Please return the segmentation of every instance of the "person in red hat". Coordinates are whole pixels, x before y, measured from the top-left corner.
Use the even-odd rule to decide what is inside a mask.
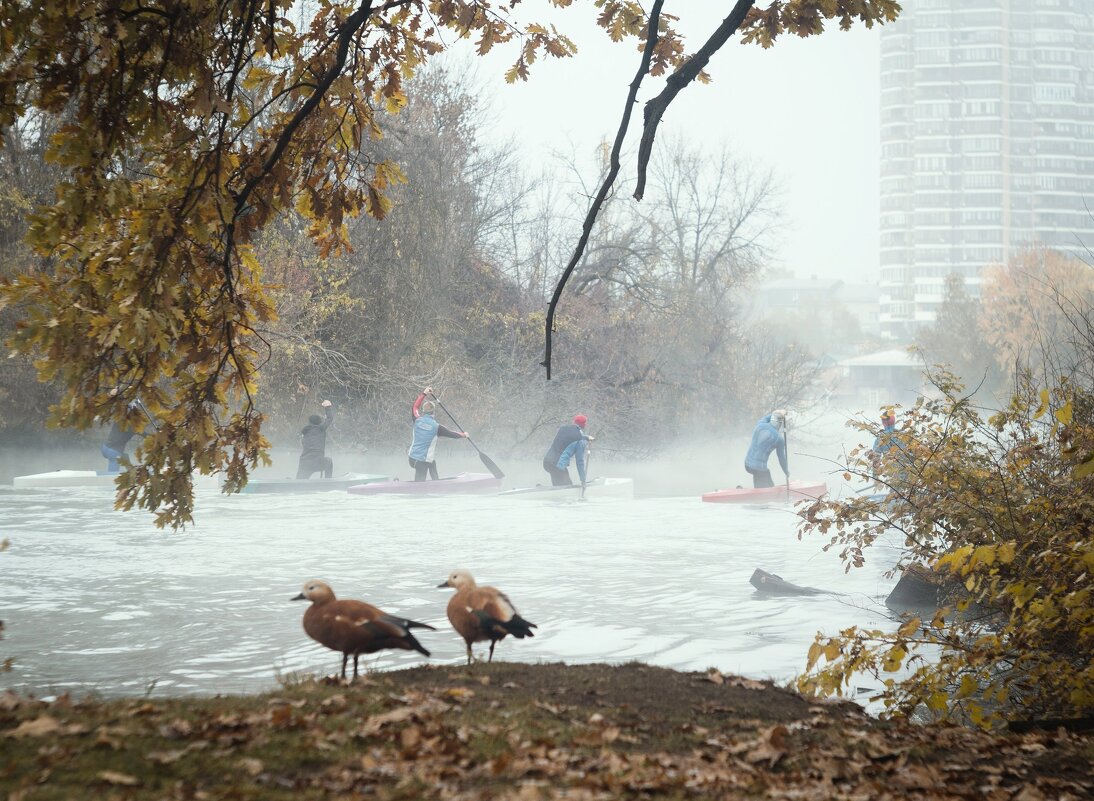
[[[550,447],[543,459],[543,467],[551,477],[553,486],[567,486],[573,484],[568,467],[571,459],[576,462],[579,478],[583,484],[586,480],[586,463],[585,458],[588,442],[592,440],[584,431],[588,418],[582,414],[576,414],[571,423],[560,426]]]
[[[866,455],[873,465],[875,472],[880,468],[881,459],[894,445],[899,443],[895,436],[896,417],[893,409],[885,409],[880,416],[882,428]]]

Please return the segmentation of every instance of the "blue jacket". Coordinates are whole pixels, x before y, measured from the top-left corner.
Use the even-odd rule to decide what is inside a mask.
[[[892,435],[895,430],[895,425],[886,425],[882,430],[878,437],[876,437],[872,446],[871,450],[879,455],[882,455],[889,451],[894,444]]]
[[[545,456],[545,461],[556,464],[564,451],[575,442],[584,439],[586,435],[582,429],[577,424],[571,423],[560,426],[557,431],[553,441]]]
[[[408,450],[408,456],[416,461],[425,462],[433,462],[437,437],[459,438],[460,434],[452,431],[437,422],[431,413],[421,413],[420,408],[426,396],[420,393],[412,406],[413,429],[411,445]]]
[[[771,416],[767,415],[756,424],[753,432],[750,446],[745,459],[745,465],[746,469],[759,471],[768,469],[768,461],[772,450],[776,451],[780,465],[784,473],[788,474],[785,438],[771,422]]]
[[[411,447],[408,450],[408,456],[417,461],[430,462],[434,461],[434,454],[438,430],[440,426],[431,414],[423,414],[414,421]]]
[[[557,461],[557,468],[567,471],[571,458],[575,458],[580,481],[586,483],[586,463],[587,439],[582,437],[570,443],[564,450]]]

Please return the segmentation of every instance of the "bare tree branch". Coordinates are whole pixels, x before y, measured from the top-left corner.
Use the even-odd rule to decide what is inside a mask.
[[[638,154],[638,177],[634,197],[637,201],[643,198],[646,180],[646,168],[651,155],[657,128],[666,109],[683,88],[695,79],[706,66],[713,54],[719,50],[738,29],[756,0],[738,0],[734,8],[700,49],[681,67],[667,79],[666,85],[662,92],[647,102],[644,112],[644,127]]]
[[[565,285],[576,266],[580,261],[598,214],[612,187],[620,169],[620,153],[626,136],[633,107],[643,79],[648,72],[654,48],[658,39],[658,29],[661,9],[665,0],[655,0],[649,16],[646,42],[639,68],[630,85],[622,120],[616,135],[610,156],[610,168],[585,218],[581,236],[568,264],[556,285],[548,310],[545,326],[545,356],[542,364],[546,369],[547,381],[551,378],[552,337],[555,311]]]

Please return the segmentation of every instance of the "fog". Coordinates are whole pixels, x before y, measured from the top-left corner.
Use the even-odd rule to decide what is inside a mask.
[[[592,445],[588,476],[633,477],[637,497],[697,496],[705,492],[737,486],[751,486],[751,478],[742,465],[752,432],[707,441],[695,436],[681,436],[655,457],[636,459],[619,456],[610,436],[603,436]],[[837,467],[843,454],[862,441],[862,436],[844,425],[857,411],[850,408],[813,416],[803,412],[791,415],[788,454],[792,478],[799,480],[826,480],[834,490],[840,483]],[[97,439],[84,440],[74,435],[55,438],[54,444],[38,447],[11,446],[0,449],[0,486],[10,484],[14,476],[61,470],[104,470]],[[328,432],[327,454],[333,458],[335,476],[351,473],[380,473],[406,480],[414,473],[408,466],[405,448],[345,446],[342,441],[352,437],[338,429],[336,423]],[[553,436],[553,430],[542,438],[537,449],[518,456],[492,444],[489,436],[470,431],[476,445],[504,471],[503,489],[550,483],[540,461]],[[443,438],[438,441],[436,457],[440,475],[485,471],[472,444]],[[259,467],[250,474],[256,478],[294,478],[300,451],[283,440],[270,450],[272,465]],[[775,481],[783,480],[774,453],[770,463]],[[594,435],[604,420],[591,418],[589,429]],[[610,420],[612,426],[623,428],[626,421]],[[410,427],[406,426],[406,437],[409,445]],[[127,453],[133,457],[133,443]]]

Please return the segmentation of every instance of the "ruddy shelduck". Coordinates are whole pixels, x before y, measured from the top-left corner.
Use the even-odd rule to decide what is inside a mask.
[[[454,628],[466,641],[468,665],[472,662],[472,643],[490,640],[489,661],[492,661],[496,642],[511,634],[516,638],[533,637],[536,625],[522,618],[506,595],[492,586],[477,586],[470,573],[465,570],[455,570],[439,587],[449,587],[457,589],[447,605],[447,616]]]
[[[427,657],[431,655],[410,632],[410,628],[436,629],[431,625],[387,614],[373,605],[357,600],[338,600],[330,586],[323,581],[313,580],[306,583],[301,593],[291,599],[312,601],[303,618],[303,627],[308,636],[326,647],[343,654],[341,676],[345,680],[348,657],[353,655],[353,678],[358,676],[358,659],[361,654],[370,654],[385,649],[415,650]]]

